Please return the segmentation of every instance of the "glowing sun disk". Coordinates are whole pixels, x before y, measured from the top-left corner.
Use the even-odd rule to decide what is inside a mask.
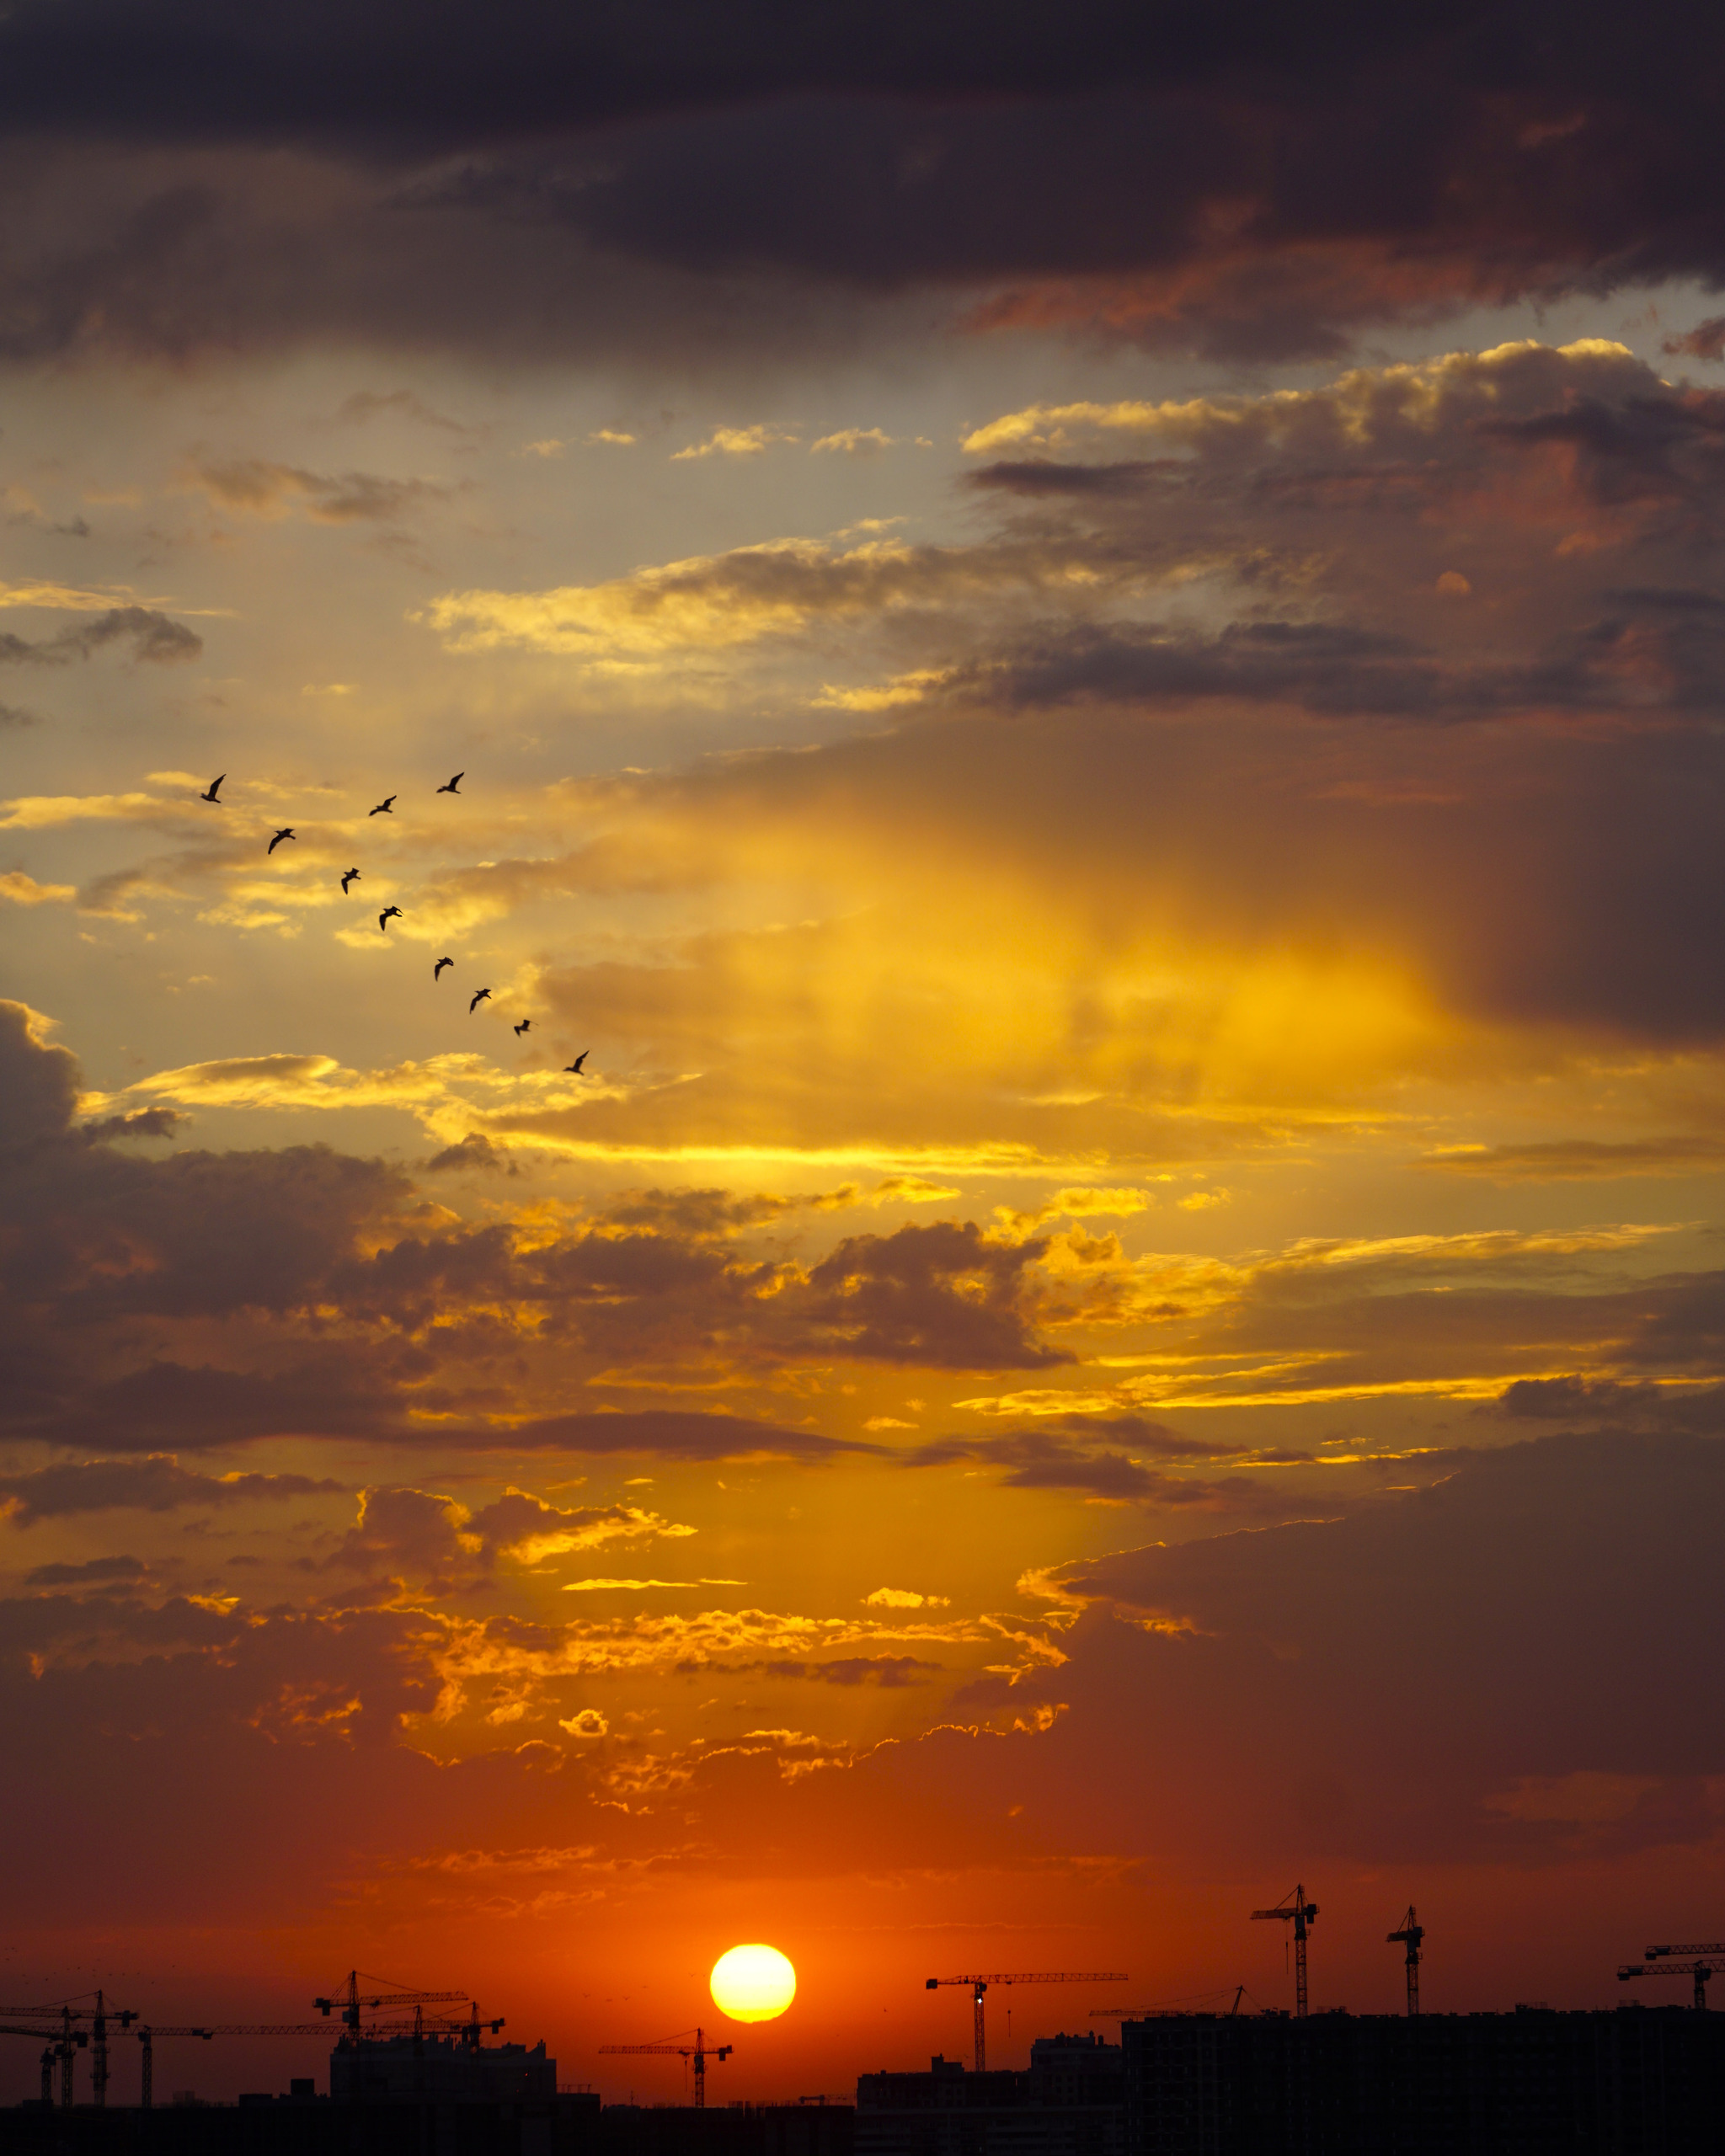
[[[731,2020],[756,2022],[773,2019],[787,2010],[796,1992],[796,1974],[791,1961],[779,1951],[763,1944],[745,1944],[730,1949],[713,1965],[709,1985],[715,2004]]]

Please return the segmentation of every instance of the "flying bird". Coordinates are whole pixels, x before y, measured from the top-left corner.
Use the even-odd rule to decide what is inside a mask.
[[[379,916],[379,930],[387,933],[387,923],[391,917],[401,917],[401,909],[393,905],[382,910]]]
[[[437,981],[441,977],[441,971],[445,969],[452,966],[453,963],[452,958],[446,956],[435,962],[434,968],[434,982]]]
[[[470,1016],[476,1010],[479,1002],[490,998],[492,991],[488,988],[481,990],[475,994],[470,1001]]]
[[[460,780],[465,776],[464,771],[457,773],[446,785],[442,786],[436,789],[437,793],[458,794]]]
[[[582,1067],[587,1057],[590,1053],[590,1049],[580,1054],[571,1065],[565,1067],[567,1074],[583,1075]]]
[[[392,794],[368,814],[371,816],[383,813],[393,813],[393,803],[397,795]]]
[[[348,893],[351,881],[361,879],[360,872],[355,867],[344,873],[340,878],[341,887],[344,895]]]
[[[296,840],[296,834],[291,827],[285,827],[276,831],[265,851],[272,855],[276,846],[285,840]]]
[[[219,789],[224,782],[226,773],[214,779],[207,789],[199,797],[203,800],[215,805],[226,805],[219,800]]]

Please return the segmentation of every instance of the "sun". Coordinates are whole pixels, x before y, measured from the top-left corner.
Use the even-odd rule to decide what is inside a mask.
[[[745,2023],[768,2020],[782,2014],[791,2004],[796,1993],[796,1972],[788,1958],[771,1945],[748,1943],[730,1949],[713,1965],[709,1986],[716,2005],[731,2020]]]

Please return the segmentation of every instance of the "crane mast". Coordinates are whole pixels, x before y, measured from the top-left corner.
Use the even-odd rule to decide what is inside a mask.
[[[1418,1972],[1424,1928],[1418,1924],[1414,1906],[1410,1903],[1400,1929],[1387,1935],[1386,1943],[1404,1943],[1406,1947],[1406,1972],[1408,2017],[1416,2019],[1419,2013]]]
[[[1306,2019],[1308,2012],[1307,1944],[1308,1929],[1318,1913],[1317,1905],[1306,1898],[1302,1884],[1299,1884],[1274,1908],[1257,1909],[1252,1913],[1252,1920],[1277,1920],[1292,1923],[1296,1977],[1296,2018]]]
[[[705,2109],[705,2063],[710,2056],[721,2063],[731,2054],[734,2047],[729,2044],[709,2047],[705,2042],[703,2030],[698,2025],[692,2033],[695,2040],[692,2046],[682,2045],[671,2039],[652,2043],[632,2045],[603,2045],[598,2047],[601,2053],[616,2055],[677,2055],[686,2060],[692,2059],[694,2073],[694,2108]]]

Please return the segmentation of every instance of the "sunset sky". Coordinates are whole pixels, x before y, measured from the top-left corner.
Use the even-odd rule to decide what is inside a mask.
[[[1618,1961],[1725,1922],[1725,26],[1696,8],[1167,6],[455,0],[16,0],[0,14],[1,1730],[8,2005],[102,1985],[159,2020],[297,2019],[351,1967],[476,1998],[608,2096],[681,2098],[682,2068],[595,2053],[718,2020],[705,1972],[740,1940],[780,1946],[800,1977],[786,2018],[737,2031],[713,2097],[794,2097],[969,2049],[969,1999],[923,1979],[969,1970],[1129,1970],[1130,1983],[991,1995],[995,2060],[1100,2010],[1231,1988],[1290,2005],[1282,1927],[1248,1920],[1300,1881],[1315,1900],[1313,2006],[1398,2007],[1402,1910],[1419,1907],[1428,2009],[1616,2004]],[[322,2068],[318,2041],[158,2051],[157,2084],[226,2095]],[[0,2049],[0,2100],[34,2091],[35,2049]]]

